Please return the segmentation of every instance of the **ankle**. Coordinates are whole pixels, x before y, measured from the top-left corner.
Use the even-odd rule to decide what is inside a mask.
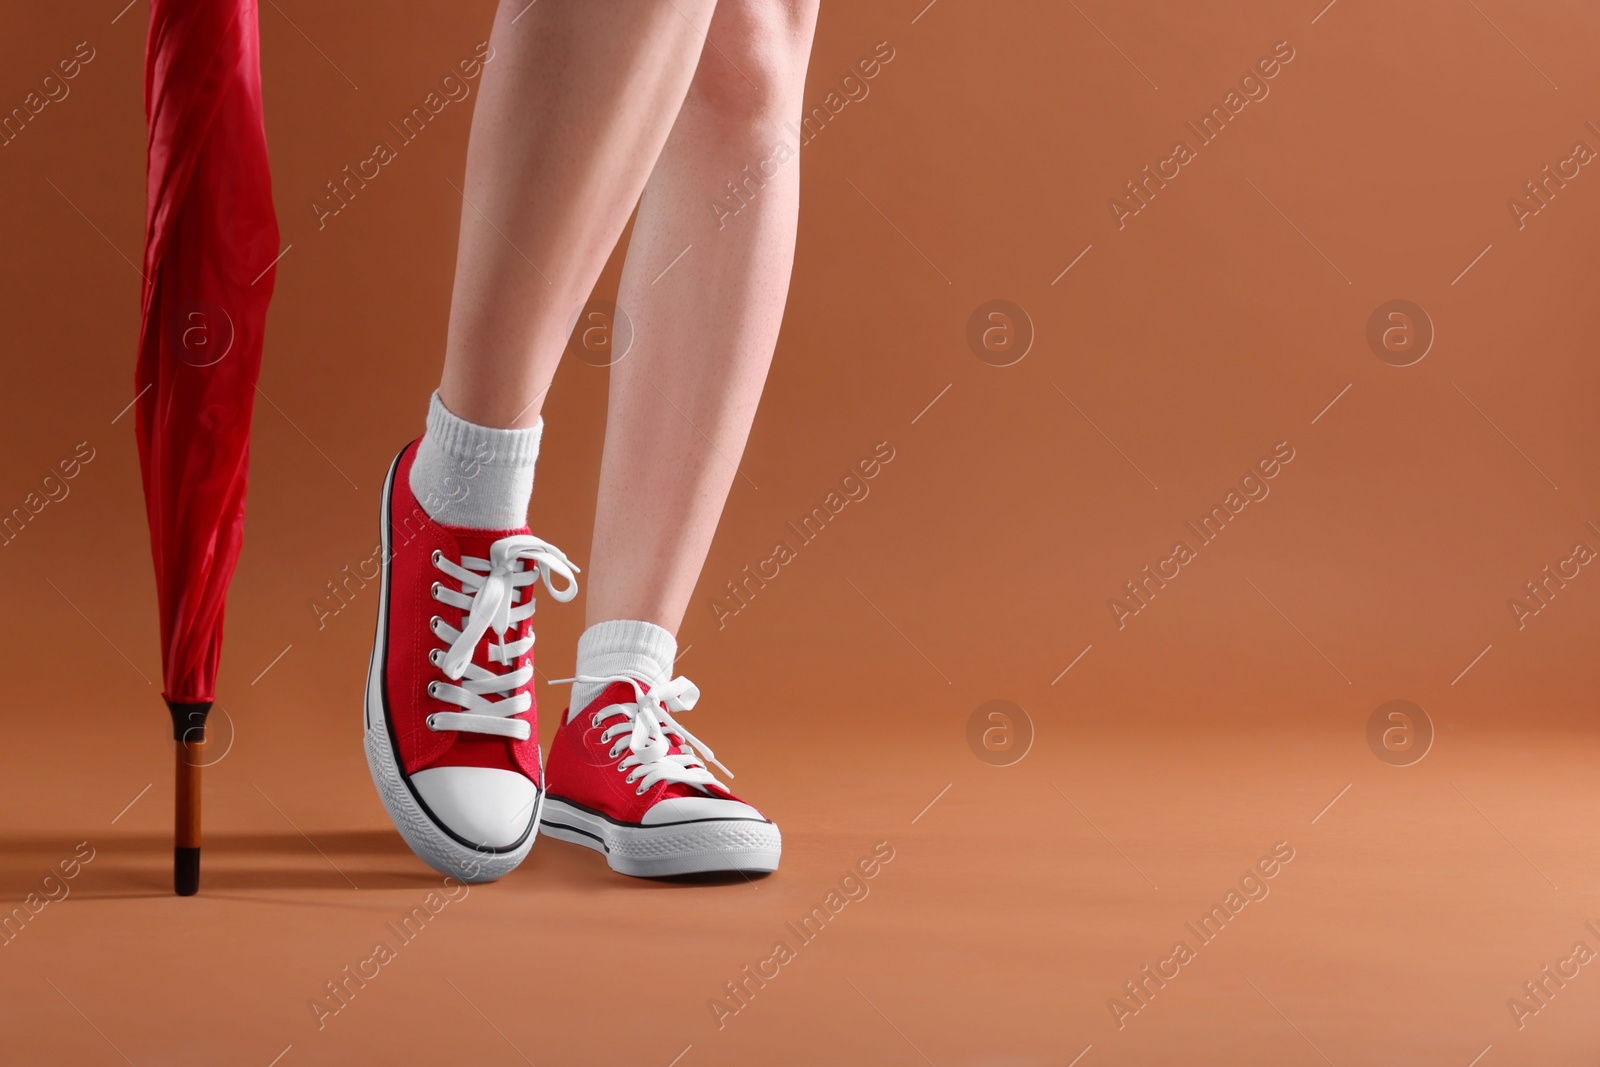
[[[436,391],[430,400],[426,432],[419,446],[408,477],[412,491],[432,520],[450,526],[487,530],[512,530],[525,526],[544,420],[529,428],[503,429],[476,425],[449,411]]]
[[[641,620],[611,620],[589,626],[579,639],[574,675],[582,677],[630,677],[650,686],[658,685],[671,677],[676,651],[676,640],[672,633],[659,625]],[[599,683],[574,682],[568,717],[575,716],[600,695],[605,686]]]

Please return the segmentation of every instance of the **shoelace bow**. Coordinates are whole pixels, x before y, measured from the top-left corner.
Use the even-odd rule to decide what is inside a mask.
[[[591,725],[597,728],[607,719],[621,717],[621,721],[612,724],[600,735],[601,744],[611,744],[610,758],[622,757],[617,770],[627,772],[626,782],[639,782],[636,793],[643,794],[660,781],[683,783],[707,793],[706,784],[725,789],[701,759],[700,752],[732,779],[733,773],[716,758],[712,750],[677,722],[671,713],[691,711],[700,696],[698,688],[683,675],[646,690],[638,680],[626,675],[602,676],[578,675],[571,679],[552,679],[552,684],[572,682],[605,686],[622,681],[634,689],[635,701],[604,706],[591,715]],[[680,751],[671,753],[675,737]]]
[[[464,710],[429,714],[427,728],[504,736],[525,742],[531,735],[529,723],[512,717],[531,708],[532,694],[518,691],[534,674],[531,662],[499,674],[473,661],[474,649],[492,631],[499,639],[487,648],[488,661],[511,667],[534,646],[534,635],[507,642],[506,634],[536,612],[530,587],[542,579],[552,598],[564,602],[576,596],[578,568],[556,547],[532,535],[520,534],[498,539],[490,547],[489,560],[464,555],[458,565],[436,549],[431,563],[460,586],[458,591],[435,581],[432,590],[433,599],[468,612],[459,631],[436,616],[431,621],[432,632],[449,646],[446,650],[434,649],[429,658],[455,684],[433,681],[428,688],[429,695]],[[557,588],[551,581],[552,572],[566,578],[565,587]],[[516,603],[518,590],[528,590],[521,603]]]

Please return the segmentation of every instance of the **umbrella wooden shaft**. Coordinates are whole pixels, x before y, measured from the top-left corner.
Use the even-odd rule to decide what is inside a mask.
[[[204,741],[180,741],[176,743],[175,782],[174,888],[177,895],[194,895],[199,889],[201,830],[201,782]]]
[[[195,895],[199,886],[201,831],[201,780],[205,743],[205,720],[212,704],[169,701],[168,705],[173,721],[175,748],[174,890],[177,895]]]

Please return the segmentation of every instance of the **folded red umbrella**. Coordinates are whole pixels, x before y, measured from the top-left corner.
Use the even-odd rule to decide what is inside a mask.
[[[145,101],[148,126],[147,214],[141,335],[136,375],[137,431],[159,606],[164,686],[176,743],[175,891],[188,896],[198,890],[200,843],[199,767],[220,657],[225,597],[242,542],[251,416],[279,239],[271,192],[261,101],[258,16],[255,0],[152,0],[145,70]]]

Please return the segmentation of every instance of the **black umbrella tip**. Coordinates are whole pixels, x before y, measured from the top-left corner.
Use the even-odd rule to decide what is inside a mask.
[[[174,852],[174,889],[177,896],[193,896],[198,892],[200,871],[200,848],[175,847]]]
[[[207,716],[212,707],[212,702],[180,702],[166,700],[173,723],[173,736],[175,740],[199,743],[205,741],[205,724]]]

